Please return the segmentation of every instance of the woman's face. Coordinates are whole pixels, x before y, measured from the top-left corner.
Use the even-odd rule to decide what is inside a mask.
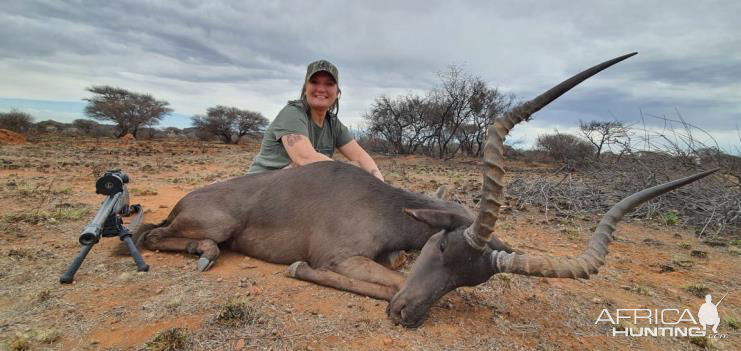
[[[328,110],[335,102],[338,96],[338,86],[330,74],[325,72],[318,72],[311,77],[305,84],[305,92],[309,107],[313,109]]]

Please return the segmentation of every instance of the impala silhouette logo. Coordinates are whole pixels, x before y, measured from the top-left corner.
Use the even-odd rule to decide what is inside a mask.
[[[680,310],[676,309],[618,309],[612,313],[606,309],[602,310],[595,323],[606,322],[613,325],[612,336],[628,336],[632,337],[653,336],[668,336],[672,337],[683,336],[701,337],[706,336],[714,338],[727,338],[728,334],[718,334],[717,329],[720,323],[720,318],[718,312],[718,306],[728,293],[716,303],[712,304],[712,295],[705,296],[705,303],[700,306],[696,319],[689,309]],[[708,334],[707,329],[708,325],[712,327],[712,334]],[[633,324],[621,323],[622,320]]]

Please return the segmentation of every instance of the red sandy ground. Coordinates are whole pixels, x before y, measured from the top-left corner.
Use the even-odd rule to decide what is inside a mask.
[[[8,130],[4,129],[0,129],[0,144],[22,144],[26,143],[26,138],[21,134]]]

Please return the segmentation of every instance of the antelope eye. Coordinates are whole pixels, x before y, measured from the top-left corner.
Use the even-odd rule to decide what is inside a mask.
[[[440,251],[443,252],[445,251],[447,244],[447,237],[443,237],[438,243]]]

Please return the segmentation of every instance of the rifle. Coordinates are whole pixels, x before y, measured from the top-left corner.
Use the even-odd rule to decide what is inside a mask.
[[[119,237],[126,245],[137,266],[137,271],[144,272],[148,271],[149,267],[144,261],[131,238],[131,233],[136,230],[141,223],[143,216],[143,211],[140,205],[129,205],[129,193],[126,185],[129,181],[129,176],[120,169],[114,169],[107,172],[96,181],[96,194],[107,195],[93,219],[82,231],[79,237],[79,241],[83,248],[67,269],[60,277],[60,283],[68,284],[72,283],[75,274],[94,245],[99,242],[101,237]],[[121,216],[128,216],[134,213],[138,213],[137,217],[132,221],[133,230],[124,227]]]
[[[728,294],[729,293],[726,293],[723,298],[720,299],[720,301],[717,301],[719,302],[715,304],[716,308]]]

